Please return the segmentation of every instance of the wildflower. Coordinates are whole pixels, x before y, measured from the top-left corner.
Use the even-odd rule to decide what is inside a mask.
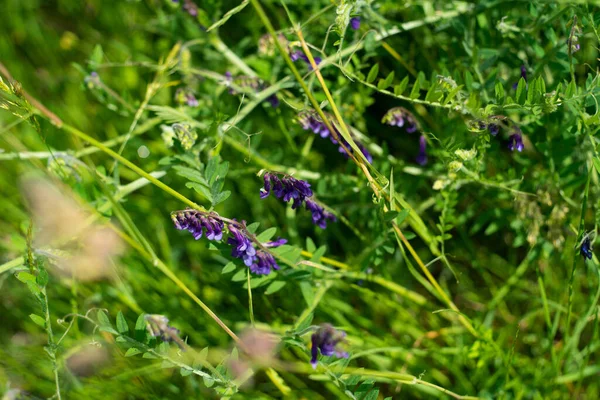
[[[309,70],[312,70],[312,65],[309,60],[309,59],[304,53],[304,52],[299,50],[294,52],[290,54],[290,57],[293,62],[297,61],[298,59],[302,59],[307,65]],[[314,59],[315,64],[318,65],[321,63],[322,59],[319,57],[313,57]]]
[[[311,360],[310,362],[313,368],[316,369],[319,350],[323,356],[332,356],[334,355],[339,358],[348,358],[348,353],[338,350],[337,346],[339,342],[343,341],[346,335],[345,331],[339,331],[329,324],[322,324],[311,337],[312,346],[311,351]]]
[[[591,240],[589,235],[587,236],[586,236],[581,245],[580,249],[580,253],[584,258],[585,259],[592,259],[593,255],[592,249],[592,245]]]
[[[299,207],[307,197],[313,196],[313,192],[310,188],[310,184],[305,181],[299,180],[287,175],[282,178],[280,178],[275,174],[267,172],[264,176],[264,188],[261,189],[260,197],[263,199],[269,196],[272,187],[274,195],[278,198],[281,198],[284,202],[288,202],[291,198],[293,201],[292,208],[294,209]]]
[[[184,89],[180,88],[176,90],[175,95],[175,100],[178,104],[183,105],[181,104],[186,104],[190,107],[197,107],[199,104],[198,100],[195,97],[193,92],[189,89]]]
[[[333,144],[338,144],[336,137],[340,139],[343,144],[338,147],[338,151],[348,157],[347,149],[353,151],[348,143],[341,135],[332,123],[331,125],[335,130],[335,135],[333,135],[322,120],[312,111],[302,111],[298,116],[297,120],[304,130],[309,130],[323,138],[329,138]],[[366,147],[359,142],[355,140],[355,142],[361,151],[367,161],[371,163],[373,160],[372,156],[366,148]]]
[[[387,111],[382,120],[382,122],[391,126],[403,127],[406,126],[406,133],[412,133],[418,130],[418,125],[416,120],[413,115],[409,111],[402,107],[396,107]]]
[[[168,325],[169,319],[163,315],[155,314],[147,314],[143,317],[146,321],[146,327],[148,331],[151,336],[161,338],[163,341],[168,342],[174,341],[183,349],[185,348],[185,344],[178,336],[180,331],[176,328],[172,327]]]
[[[354,17],[350,19],[350,25],[353,30],[358,30],[360,27],[361,20],[360,17]]]
[[[194,0],[185,0],[183,5],[183,9],[191,16],[193,17],[197,17],[198,13],[198,9],[197,5],[192,1]]]
[[[582,32],[580,27],[577,22],[577,16],[574,16],[573,19],[571,28],[569,36],[567,42],[567,49],[570,56],[574,53],[580,50],[579,36]]]
[[[313,223],[320,227],[320,228],[324,229],[326,228],[327,220],[330,220],[334,222],[338,219],[331,213],[324,210],[324,208],[312,200],[308,199],[305,204],[307,210],[311,211]]]
[[[255,263],[257,257],[256,253],[257,253],[251,240],[240,230],[233,224],[229,224],[228,227],[229,231],[232,236],[228,238],[227,243],[233,246],[232,253],[233,257],[242,259],[245,265],[249,267]]]
[[[273,248],[281,246],[287,243],[288,242],[287,239],[282,238],[278,238],[277,240],[264,243],[264,247],[271,248]]]
[[[516,129],[513,134],[509,137],[509,143],[508,148],[512,151],[516,150],[520,152],[524,149],[524,145],[522,139],[522,134],[520,130]]]
[[[256,254],[255,262],[250,265],[249,267],[252,272],[259,275],[268,275],[271,271],[273,269],[279,270],[280,268],[273,256],[269,253],[265,251],[259,250]]]
[[[171,217],[175,225],[178,230],[188,230],[193,236],[196,241],[204,234],[208,240],[220,241],[223,237],[223,230],[224,224],[213,215],[190,209],[178,212],[171,215]]]
[[[424,135],[421,135],[419,139],[419,153],[417,157],[416,156],[416,161],[419,165],[423,166],[427,164],[428,158],[427,160],[426,147],[426,139]]]

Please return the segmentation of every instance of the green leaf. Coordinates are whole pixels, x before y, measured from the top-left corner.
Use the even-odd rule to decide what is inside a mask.
[[[311,283],[307,281],[303,281],[299,283],[299,284],[302,295],[306,303],[309,307],[313,304],[314,300],[314,289]]]
[[[371,83],[374,82],[377,77],[379,71],[379,67],[378,64],[374,64],[370,70],[366,79],[367,83]]]
[[[101,310],[100,309],[97,313],[97,318],[100,330],[111,333],[116,335],[120,334],[112,327],[112,325],[107,315]]]
[[[130,357],[141,353],[142,351],[137,348],[133,347],[131,348],[129,348],[124,355],[126,357]]]
[[[593,160],[593,164],[598,174],[600,174],[600,159],[597,157],[595,157],[591,160]]]
[[[257,236],[258,241],[262,243],[268,242],[275,234],[277,230],[277,228],[275,227],[271,227],[262,232],[261,234]]]
[[[267,288],[265,292],[265,295],[269,295],[275,293],[283,288],[287,283],[286,281],[273,281]]]
[[[36,276],[31,274],[27,272],[23,272],[23,271],[16,274],[16,278],[20,281],[24,283],[37,283],[36,280]]]
[[[205,199],[213,203],[213,198],[210,189],[206,186],[202,184],[193,182],[186,182],[186,187],[193,189],[198,193]]]
[[[516,102],[521,105],[525,103],[525,92],[527,84],[524,78],[521,77],[518,83],[517,89],[516,92]]]
[[[466,89],[470,92],[472,89],[473,81],[473,77],[471,73],[467,70],[465,73],[465,85]]]
[[[173,168],[177,174],[189,180],[190,181],[199,183],[203,185],[208,186],[209,184],[200,171],[188,167],[182,166],[174,166]],[[208,166],[206,169],[208,177]]]
[[[389,211],[384,214],[384,218],[385,222],[389,222],[395,219],[399,214],[399,212],[397,211]]]
[[[89,64],[90,69],[94,70],[98,69],[98,65],[102,64],[103,58],[103,52],[101,44],[97,44],[94,48],[94,49],[90,57]]]
[[[137,341],[145,343],[147,338],[147,330],[146,325],[145,314],[140,314],[137,320],[136,321],[135,328],[135,332],[134,336]]]
[[[45,287],[47,284],[49,280],[49,277],[47,272],[45,269],[41,268],[36,278],[36,283],[41,287]]]
[[[44,318],[36,314],[30,314],[29,316],[33,321],[35,323],[39,326],[45,329],[46,327],[46,322]]]
[[[129,332],[129,328],[126,320],[121,311],[119,311],[117,315],[116,322],[117,331],[121,334],[128,334]]]
[[[410,94],[409,96],[411,99],[415,99],[419,97],[420,93],[420,83],[418,79],[414,84]]]
[[[260,223],[259,222],[255,222],[247,226],[247,229],[250,233],[255,234],[257,230],[260,225]]]
[[[232,276],[231,281],[235,282],[239,282],[243,281],[247,279],[247,275],[246,268],[242,268],[244,269],[240,269],[237,273]]]
[[[221,273],[224,274],[231,272],[236,269],[236,265],[232,262],[230,262],[226,265],[225,265]]]
[[[409,80],[408,76],[405,76],[398,86],[397,84],[394,88],[394,94],[398,96],[402,95],[406,89],[407,86],[409,82]]]
[[[498,104],[502,104],[504,99],[505,93],[504,88],[501,82],[499,81],[497,82],[496,83],[494,88],[495,90],[496,101]]]
[[[215,206],[226,200],[226,199],[230,197],[231,193],[231,191],[224,191],[215,195],[212,202],[213,206]]]
[[[409,214],[410,210],[405,208],[399,212],[397,217],[396,222],[399,225],[401,225]]]

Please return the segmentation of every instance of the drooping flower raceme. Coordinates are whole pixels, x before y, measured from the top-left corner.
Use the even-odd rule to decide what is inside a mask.
[[[273,256],[269,253],[261,249],[256,250],[252,241],[245,233],[232,224],[228,224],[228,228],[232,236],[228,240],[228,244],[233,245],[232,256],[243,260],[244,264],[249,267],[253,273],[261,275],[267,275],[274,269],[279,271],[280,268]],[[286,243],[286,239],[280,239],[274,242],[269,242],[267,247],[277,247]]]
[[[414,116],[409,111],[402,107],[396,107],[387,111],[382,120],[382,122],[391,126],[404,127],[407,133],[414,133],[418,128],[418,124]]]
[[[209,214],[203,213],[196,210],[185,210],[172,214],[171,216],[176,228],[180,230],[188,230],[193,236],[196,241],[204,235],[209,240],[221,241],[223,235],[223,231],[224,223]]]
[[[246,266],[255,274],[268,274],[274,269],[280,269],[274,257],[269,253],[267,249],[277,247],[287,243],[286,239],[280,238],[274,241],[264,243],[260,243],[252,239],[245,226],[245,222],[239,223],[234,220],[228,223],[227,228],[229,235],[227,243],[232,246],[232,256],[241,259]],[[222,220],[217,214],[189,209],[172,213],[171,217],[177,229],[189,231],[194,237],[197,240],[203,236],[210,240],[219,241],[223,239],[225,226]],[[259,247],[257,250],[256,243]]]
[[[593,256],[591,239],[589,235],[587,236],[586,236],[582,243],[580,247],[580,253],[584,258],[585,259],[592,259]]]
[[[303,51],[299,50],[298,51],[292,52],[290,55],[290,59],[294,62],[300,59],[304,61],[307,65],[309,70],[313,69],[308,57],[307,57]],[[320,57],[313,57],[316,65],[320,64],[322,60]]]
[[[330,124],[335,130],[334,134],[332,134],[326,125],[314,111],[303,111],[298,115],[297,120],[304,130],[309,130],[323,138],[329,138],[333,144],[338,144],[336,137],[342,142],[343,146],[339,144],[338,151],[348,157],[346,150],[353,151],[349,144],[341,135],[335,126],[331,122]],[[363,144],[354,139],[355,142],[367,161],[371,163],[373,160],[372,156]],[[330,122],[331,118],[329,118]]]
[[[516,126],[513,134],[509,136],[509,141],[508,148],[512,151],[518,150],[516,151],[521,152],[524,148],[524,144],[522,138],[522,133]]]
[[[331,324],[322,324],[311,337],[311,360],[310,362],[313,368],[317,367],[319,350],[323,356],[335,356],[339,358],[348,358],[348,353],[338,349],[338,344],[344,340],[346,333],[343,331],[336,330]]]
[[[323,207],[311,199],[313,193],[308,182],[300,180],[285,174],[280,178],[277,173],[271,172],[266,172],[263,177],[264,181],[264,186],[260,191],[260,197],[263,199],[269,196],[272,191],[276,198],[279,198],[286,202],[293,199],[292,208],[295,209],[304,204],[307,210],[311,211],[313,223],[325,230],[327,220],[336,221],[335,217],[332,213],[325,211]]]
[[[166,342],[170,342],[174,341],[183,349],[185,348],[185,344],[179,337],[179,330],[169,325],[168,326],[169,320],[166,316],[157,314],[147,314],[143,317],[146,321],[146,327],[148,332],[151,336],[159,338]]]
[[[417,157],[416,156],[416,161],[419,165],[423,166],[426,165],[428,160],[426,152],[426,139],[424,135],[421,135],[419,139],[419,153]]]

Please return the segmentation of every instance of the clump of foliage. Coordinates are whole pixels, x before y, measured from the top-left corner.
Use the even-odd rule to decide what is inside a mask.
[[[211,398],[256,399],[284,398],[377,400],[394,398],[521,399],[599,398],[599,328],[600,271],[594,249],[600,214],[600,156],[598,152],[600,76],[597,69],[600,14],[593,2],[418,1],[370,0],[302,1],[150,0],[108,3],[99,0],[50,2],[4,0],[0,45],[0,211],[0,387],[5,398]]]

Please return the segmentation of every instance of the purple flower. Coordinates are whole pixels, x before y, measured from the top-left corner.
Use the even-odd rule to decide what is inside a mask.
[[[267,252],[259,250],[256,254],[255,262],[251,265],[249,267],[252,272],[259,275],[267,275],[274,269],[279,270],[280,268],[271,254]]]
[[[358,30],[360,27],[361,20],[360,17],[352,17],[350,21],[350,25],[353,30]]]
[[[348,353],[339,350],[337,347],[340,342],[344,340],[346,333],[343,331],[336,330],[331,324],[322,324],[311,337],[312,346],[311,349],[311,360],[310,362],[313,368],[316,369],[319,350],[323,356],[335,356],[339,358],[348,358]]]
[[[387,111],[382,120],[382,122],[391,126],[404,127],[407,133],[412,133],[418,130],[418,126],[417,121],[413,115],[409,111],[402,107],[396,107]]]
[[[245,265],[249,267],[255,262],[257,257],[257,253],[252,242],[242,231],[237,228],[232,224],[229,224],[228,227],[229,231],[232,236],[228,238],[227,243],[233,246],[232,253],[233,257],[242,259]]]
[[[294,62],[300,59],[302,59],[307,65],[310,71],[311,69],[312,71],[312,66],[310,62],[308,57],[305,55],[303,51],[299,50],[290,54],[290,59]],[[316,65],[320,64],[322,60],[320,57],[313,57]]]
[[[293,199],[292,209],[294,209],[299,207],[304,201],[308,197],[312,196],[313,192],[310,188],[310,184],[305,181],[299,180],[290,176],[286,175],[282,178],[273,173],[267,172],[264,176],[264,186],[260,191],[260,197],[263,199],[269,196],[272,187],[274,195],[278,198],[281,198],[285,203],[292,199]]]
[[[179,230],[187,230],[192,234],[195,240],[200,239],[204,233],[207,239],[219,241],[223,238],[223,230],[224,224],[209,213],[205,213],[195,210],[190,209],[170,214],[175,226]]]
[[[299,113],[297,120],[304,130],[309,130],[323,138],[329,138],[333,144],[337,144],[339,143],[329,130],[326,125],[318,116],[315,112],[309,111],[303,111]],[[353,151],[349,144],[341,135],[332,123],[331,125],[335,130],[335,134],[340,140],[344,146],[340,144],[338,149],[340,153],[344,154],[345,157],[349,157],[346,149]],[[372,156],[364,145],[363,145],[355,139],[357,145],[368,162],[372,163],[373,159]]]
[[[508,148],[512,151],[516,150],[520,152],[524,149],[524,145],[522,139],[522,134],[519,130],[515,130],[515,134],[514,132],[509,138],[509,143]]]
[[[143,317],[146,321],[146,327],[149,334],[154,337],[157,337],[166,342],[174,341],[183,349],[185,348],[184,343],[178,336],[180,331],[178,329],[168,325],[169,320],[166,316],[157,314],[147,314]]]
[[[580,253],[584,258],[585,259],[592,259],[593,256],[591,240],[589,236],[590,235],[586,236],[581,245],[580,249]]]
[[[426,139],[424,135],[421,135],[419,139],[419,153],[417,157],[416,156],[416,161],[419,165],[423,166],[426,165],[428,160],[426,152]]]
[[[287,243],[288,242],[287,239],[281,238],[279,238],[274,241],[272,241],[262,244],[267,248],[272,248],[281,246]]]
[[[312,200],[306,199],[305,206],[307,210],[311,211],[313,223],[323,229],[325,229],[327,225],[327,220],[330,220],[334,222],[338,219],[331,213],[324,210],[324,208]]]
[[[191,0],[185,0],[183,7],[183,8],[190,16],[195,17],[198,15],[198,8],[196,4]]]

